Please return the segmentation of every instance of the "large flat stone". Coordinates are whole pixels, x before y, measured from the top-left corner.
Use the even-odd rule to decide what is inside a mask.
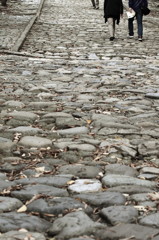
[[[138,240],[145,240],[154,239],[151,237],[158,235],[159,235],[159,230],[149,227],[142,226],[138,224],[117,224],[119,225],[109,228],[108,228],[103,231],[98,231],[96,232],[96,236],[100,237],[101,240],[107,240],[105,239],[113,240],[126,239],[130,239],[133,237]]]
[[[97,228],[102,228],[103,226],[102,224],[94,222],[83,212],[81,211],[77,211],[79,212],[75,212],[69,213],[63,217],[56,219],[52,225],[49,230],[49,234],[54,236],[56,233],[56,239],[68,239],[73,237],[77,237],[83,235],[89,235],[96,231]]]
[[[113,174],[109,174],[104,177],[103,176],[102,183],[105,185],[103,186],[113,187],[123,185],[131,185],[142,186],[146,187],[153,188],[157,187],[157,183],[152,181],[144,180],[129,176],[125,176]]]
[[[85,194],[87,193],[79,194],[74,196],[75,198],[80,199],[93,206],[100,207],[106,207],[116,205],[124,205],[126,201],[126,198],[121,193],[115,192],[111,192],[108,191],[104,192],[93,193]]]
[[[110,206],[112,207],[103,208],[100,213],[103,218],[107,220],[106,221],[112,224],[112,225],[116,225],[120,223],[132,223],[137,221],[138,213],[138,211],[132,206]]]

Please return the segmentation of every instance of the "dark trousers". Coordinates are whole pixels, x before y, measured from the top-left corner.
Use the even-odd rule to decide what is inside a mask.
[[[143,18],[143,15],[141,11],[141,9],[138,9],[136,12],[136,14],[134,18],[129,18],[128,23],[129,35],[132,36],[134,35],[134,27],[133,25],[134,19],[136,16],[137,23],[137,27],[138,37],[142,37],[143,35],[143,20],[142,22]]]

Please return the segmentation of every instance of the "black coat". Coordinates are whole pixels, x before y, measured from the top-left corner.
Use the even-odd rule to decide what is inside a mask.
[[[105,22],[107,22],[107,18],[112,18],[116,20],[117,20],[117,24],[119,24],[120,20],[120,15],[123,14],[123,7],[122,0],[105,0],[104,3],[104,14]]]

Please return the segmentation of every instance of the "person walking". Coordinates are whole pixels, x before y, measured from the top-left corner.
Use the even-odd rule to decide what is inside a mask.
[[[99,9],[99,0],[91,0],[92,4],[94,9]]]
[[[115,38],[115,25],[120,23],[120,18],[123,14],[123,5],[122,0],[104,0],[104,13],[105,23],[108,22],[108,28],[110,36],[110,41],[113,41]]]
[[[135,17],[128,19],[128,25],[129,33],[129,37],[132,38],[134,37],[134,25],[133,27],[134,18],[136,17],[137,22],[137,26],[138,40],[141,41],[143,40],[143,17],[142,8],[147,8],[148,6],[148,1],[146,0],[129,0],[129,4],[130,12],[132,8],[135,12]]]

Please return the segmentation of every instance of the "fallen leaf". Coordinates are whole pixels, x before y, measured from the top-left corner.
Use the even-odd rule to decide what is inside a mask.
[[[149,193],[148,195],[152,201],[154,201],[159,200],[159,193],[155,192],[153,193]]]
[[[21,212],[26,212],[27,208],[26,205],[23,205],[23,206],[16,211],[18,212],[20,213]]]
[[[88,124],[91,124],[92,120],[86,120]]]
[[[73,180],[71,180],[67,182],[67,185],[71,185],[75,183],[75,181]]]
[[[140,211],[147,212],[147,211],[146,207],[142,206],[138,205],[140,206],[135,206],[133,207]]]

